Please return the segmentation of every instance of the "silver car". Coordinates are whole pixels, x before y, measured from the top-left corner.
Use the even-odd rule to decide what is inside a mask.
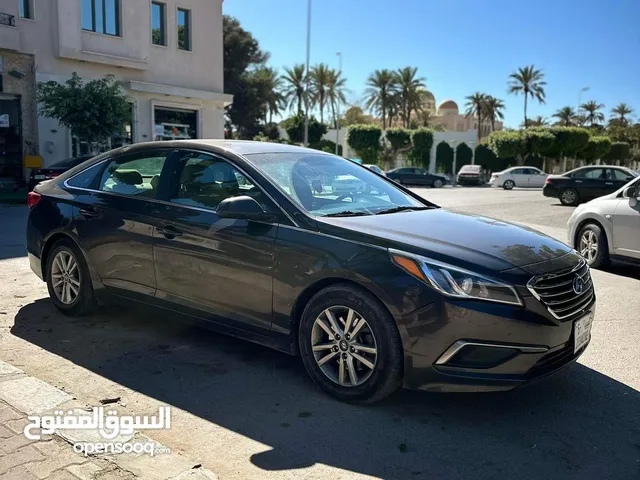
[[[610,259],[618,260],[630,263],[640,264],[640,177],[631,181],[615,192],[598,198],[577,207],[568,221],[568,243],[581,253],[591,267],[598,267],[607,264]]]

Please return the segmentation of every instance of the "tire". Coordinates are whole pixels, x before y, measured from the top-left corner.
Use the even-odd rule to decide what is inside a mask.
[[[79,248],[71,240],[60,240],[53,246],[47,259],[46,281],[50,297],[56,308],[66,315],[73,316],[87,315],[95,310],[96,303],[89,271],[83,255]],[[70,257],[77,267],[65,271],[61,262]],[[65,277],[65,272],[68,279],[66,291],[70,297],[66,297],[64,287],[59,286],[60,279]],[[71,301],[62,301],[73,296],[74,288],[78,291]]]
[[[512,190],[515,186],[515,182],[512,180],[508,180],[503,183],[503,188],[506,190]]]
[[[436,179],[433,184],[433,187],[436,188],[440,188],[444,185],[443,184],[442,180]]]
[[[576,248],[587,261],[590,267],[597,268],[607,265],[609,261],[608,243],[604,232],[600,226],[594,223],[590,223],[582,227],[578,235]]]
[[[338,400],[354,403],[366,404],[378,401],[391,394],[401,386],[403,378],[403,364],[404,352],[395,320],[378,299],[366,291],[347,284],[338,284],[326,288],[317,293],[309,302],[302,315],[298,336],[299,349],[305,369],[313,381],[324,391]],[[342,333],[338,340],[330,338],[327,331],[319,326],[315,320],[322,321],[334,335],[336,333],[325,313],[328,309],[332,310],[335,321]],[[356,338],[349,338],[344,329],[349,316],[348,309],[354,310],[353,321],[359,318],[366,320],[362,327],[360,323],[351,324],[350,333],[359,328]],[[351,354],[367,359],[373,368],[368,367]],[[362,348],[375,349],[375,355],[352,346],[351,342]],[[343,384],[340,384],[340,363],[344,364],[343,377]],[[322,368],[319,363],[325,356],[332,355]],[[332,345],[317,352],[312,349],[312,345],[325,347]],[[351,365],[357,379],[355,384],[348,365]]]
[[[580,202],[580,198],[578,193],[575,189],[569,188],[564,188],[560,193],[559,198],[562,204],[568,206],[577,206]]]

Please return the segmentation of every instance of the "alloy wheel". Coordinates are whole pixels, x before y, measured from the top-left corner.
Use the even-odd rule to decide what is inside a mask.
[[[562,192],[562,196],[561,200],[565,203],[567,204],[571,204],[575,203],[576,199],[576,193],[572,190],[566,190]]]
[[[341,386],[352,387],[360,385],[367,381],[375,369],[378,355],[376,339],[370,326],[367,322],[359,313],[352,309],[344,306],[334,306],[326,309],[317,317],[313,325],[311,335],[311,345],[314,358],[321,371],[331,380]]]
[[[434,185],[435,188],[438,188],[442,187],[443,184],[441,180],[435,180]]]
[[[61,249],[55,257],[52,263],[51,271],[52,283],[53,289],[57,297],[63,304],[68,305],[72,304],[76,299],[80,291],[80,272],[77,261],[72,253]]]
[[[594,261],[598,253],[598,241],[596,233],[589,229],[584,231],[581,237],[580,242],[580,253],[587,261],[591,265]]]

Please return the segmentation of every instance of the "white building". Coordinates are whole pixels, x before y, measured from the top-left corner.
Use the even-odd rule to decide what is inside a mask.
[[[11,78],[13,84],[24,82],[30,88],[23,87],[15,100],[22,102],[22,118],[30,118],[31,114],[24,104],[31,102],[35,83],[50,80],[64,82],[76,71],[85,81],[112,74],[123,83],[132,108],[124,137],[116,136],[106,145],[89,145],[71,137],[70,132],[52,119],[37,117],[37,132],[30,126],[19,125],[23,142],[22,149],[25,155],[41,154],[46,165],[70,156],[126,143],[177,138],[222,138],[224,134],[224,106],[232,102],[232,96],[223,93],[223,57],[222,0],[3,0],[0,4],[0,55],[6,60],[16,56],[26,61],[23,79]]]

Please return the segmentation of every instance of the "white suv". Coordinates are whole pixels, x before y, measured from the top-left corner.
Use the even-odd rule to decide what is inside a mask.
[[[607,264],[611,258],[629,263],[640,264],[640,176],[631,181],[615,192],[598,198],[577,207],[568,221],[568,243],[584,256],[590,266],[597,267]]]

